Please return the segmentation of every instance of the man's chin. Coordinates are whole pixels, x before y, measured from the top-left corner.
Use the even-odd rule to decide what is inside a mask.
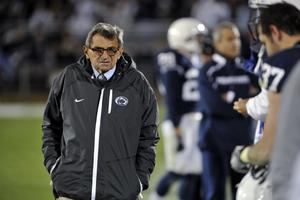
[[[100,64],[98,65],[98,69],[102,71],[107,71],[111,69],[112,67],[110,63],[106,63],[108,64]]]

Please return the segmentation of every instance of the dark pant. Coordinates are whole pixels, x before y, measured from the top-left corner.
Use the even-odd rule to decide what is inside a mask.
[[[176,173],[171,172],[167,172],[160,180],[156,189],[157,194],[160,196],[165,196],[168,192],[170,188],[180,177],[180,175]]]
[[[203,150],[202,154],[203,160],[203,171],[202,178],[203,176],[202,182],[204,193],[204,200],[225,200],[225,186],[228,179],[230,177],[231,187],[231,191],[233,199],[235,199],[237,189],[236,185],[240,182],[244,175],[233,171],[230,166],[230,160],[232,151],[224,151],[216,152],[208,150]]]
[[[170,172],[168,172],[161,178],[158,185],[156,189],[157,194],[162,197],[166,195],[168,192],[171,186],[177,181],[179,181],[179,189],[178,194],[180,199],[183,200],[201,200],[201,176],[199,175],[194,174],[180,175],[176,173]]]
[[[200,175],[192,174],[187,174],[182,177],[181,183],[179,189],[179,196],[181,200],[201,200],[202,193],[201,182],[201,177]]]

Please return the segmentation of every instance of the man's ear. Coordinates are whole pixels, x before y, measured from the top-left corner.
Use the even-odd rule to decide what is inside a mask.
[[[274,39],[278,41],[280,41],[282,38],[282,32],[274,25],[270,25],[270,28],[271,34],[273,38]]]
[[[88,48],[84,45],[82,49],[83,49],[83,52],[87,60],[88,58],[89,60],[88,52]]]

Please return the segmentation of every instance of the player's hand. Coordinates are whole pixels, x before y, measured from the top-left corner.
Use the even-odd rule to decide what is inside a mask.
[[[182,149],[184,149],[183,140],[182,142],[182,137],[178,137],[177,135],[177,150],[176,148],[177,152],[184,150]]]
[[[249,168],[250,168],[250,164],[246,163],[241,160],[240,156],[242,152],[246,147],[244,146],[236,146],[231,156],[231,157],[230,163],[232,168],[233,169],[237,172],[241,173],[245,173],[248,172]]]
[[[182,137],[182,134],[180,126],[179,128],[178,126],[175,130],[177,142],[177,146],[176,148],[177,152],[182,151],[184,148]]]
[[[234,103],[233,109],[235,110],[241,114],[245,116],[248,116],[246,105],[248,101],[248,99],[243,99],[239,98],[237,102],[236,100]]]

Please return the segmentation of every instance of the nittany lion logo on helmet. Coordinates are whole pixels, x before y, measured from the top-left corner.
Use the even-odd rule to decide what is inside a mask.
[[[115,102],[117,105],[122,106],[126,106],[127,105],[129,101],[126,97],[122,96],[118,96],[117,98],[116,96]]]

